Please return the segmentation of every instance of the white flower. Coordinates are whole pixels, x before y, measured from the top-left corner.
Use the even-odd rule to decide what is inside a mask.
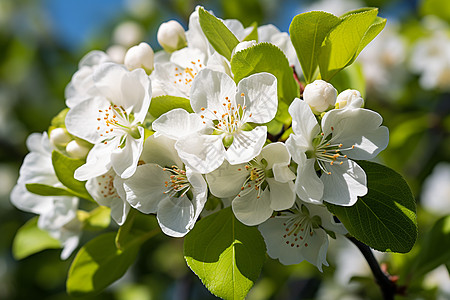
[[[120,23],[114,30],[113,35],[113,41],[117,44],[121,45],[127,48],[138,43],[139,41],[143,40],[145,33],[144,28],[138,23],[134,21],[128,21]]]
[[[294,204],[295,196],[293,180],[295,179],[295,175],[289,170],[290,156],[284,144],[282,143],[271,143],[263,148],[260,154],[247,164],[231,165],[225,162],[220,168],[206,175],[206,179],[209,185],[211,193],[220,198],[235,197],[232,202],[232,208],[236,218],[244,224],[250,226],[257,225],[268,219],[272,214],[274,210],[278,211],[290,208]]]
[[[190,115],[183,110],[172,110],[158,118],[152,125],[157,134],[162,134],[177,140],[175,147],[184,163],[197,172],[204,174],[211,172],[220,166],[225,159],[232,165],[248,162],[259,154],[266,140],[267,130],[266,126],[258,126],[252,129],[247,123],[263,124],[272,120],[276,114],[278,101],[277,96],[277,85],[276,78],[268,73],[261,73],[255,74],[241,80],[237,87],[233,80],[226,74],[206,69],[201,71],[195,80],[191,90],[191,105],[195,113]]]
[[[413,71],[421,74],[419,82],[423,89],[429,89],[438,88],[446,90],[450,90],[450,38],[445,30],[437,30],[429,37],[420,39],[414,46],[410,64]]]
[[[86,189],[96,202],[103,206],[111,208],[111,215],[118,225],[123,225],[130,209],[130,205],[126,200],[126,196],[123,187],[123,179],[116,175],[112,169],[105,174],[91,179],[86,182]]]
[[[157,38],[158,42],[167,52],[172,52],[183,48],[187,45],[186,39],[186,35],[183,28],[180,23],[174,20],[169,21],[161,24],[158,30],[157,34]]]
[[[79,66],[79,70],[74,73],[70,82],[66,87],[65,91],[66,105],[71,108],[83,101],[88,99],[96,93],[93,80],[93,75],[94,71],[98,68],[98,66],[106,62],[111,62],[112,60],[110,56],[105,53],[101,51],[94,50],[85,55],[80,61]]]
[[[322,272],[322,265],[329,266],[326,260],[326,256],[328,245],[328,239],[326,230],[341,234],[347,233],[345,227],[340,223],[335,222],[332,215],[324,206],[318,205],[310,205],[297,201],[292,209],[280,213],[258,226],[267,246],[267,253],[271,258],[278,259],[282,264],[286,265],[297,264],[305,260],[316,266]]]
[[[151,73],[154,68],[154,54],[153,50],[150,45],[142,41],[140,44],[132,47],[127,51],[124,60],[125,65],[129,70],[133,70],[139,68],[143,68],[147,73]]]
[[[288,109],[292,117],[292,124],[293,132],[285,143],[293,159],[298,165],[296,184],[297,195],[303,200],[307,202],[319,204],[324,201],[338,205],[350,206],[357,202],[357,196],[364,196],[367,192],[365,172],[358,164],[350,159],[364,160],[373,158],[388,145],[388,130],[385,126],[381,126],[382,118],[379,114],[370,110],[360,108],[354,109],[335,109],[328,112],[323,116],[320,127],[308,104],[300,99],[296,98]]]
[[[421,196],[421,203],[423,207],[431,212],[435,213],[439,215],[445,215],[450,214],[450,165],[449,163],[441,162],[435,166],[431,174],[428,176],[423,185],[423,188]]]
[[[360,108],[364,105],[364,101],[362,97],[360,92],[356,90],[347,89],[339,94],[337,97],[336,102],[336,107],[337,109],[341,109],[346,108],[346,109],[353,108]]]
[[[142,212],[147,214],[156,213],[158,222],[163,232],[168,235],[176,237],[180,237],[186,234],[194,227],[195,223],[207,200],[207,185],[201,174],[196,173],[188,168],[184,169],[184,165],[178,156],[174,146],[175,141],[163,136],[155,137],[154,135],[147,138],[141,160],[146,163],[139,166],[133,176],[123,181],[123,186],[126,193],[126,199],[131,206]]]
[[[325,111],[331,107],[333,107],[335,104],[337,93],[336,89],[329,83],[322,80],[315,80],[315,81],[307,85],[306,86],[303,93],[303,98],[305,102],[309,104],[313,112],[320,113]]]
[[[77,169],[75,173],[75,178],[81,181],[96,177],[105,173],[112,167],[117,174],[124,178],[130,177],[136,169],[138,160],[141,153],[144,140],[144,129],[141,124],[145,119],[150,103],[151,86],[149,78],[141,68],[128,72],[123,66],[111,63],[104,63],[95,71],[93,79],[97,92],[96,96],[82,102],[69,110],[65,120],[67,129],[71,134],[94,144],[87,157],[86,164]]]
[[[27,140],[27,146],[30,152],[25,158],[20,170],[20,175],[17,183],[11,193],[11,201],[13,205],[22,210],[40,215],[38,222],[38,227],[49,232],[49,234],[60,241],[64,249],[61,255],[61,259],[67,259],[78,244],[79,238],[81,234],[82,224],[76,217],[76,213],[78,205],[78,198],[65,196],[40,196],[29,192],[26,188],[26,184],[35,183],[49,185],[55,187],[61,187],[62,185],[57,178],[53,168],[51,156],[52,150],[47,134],[45,132],[42,134],[34,133],[29,136]]]
[[[234,56],[235,54],[236,53],[251,47],[257,45],[257,42],[254,40],[250,40],[252,41],[245,41],[241,42],[237,45],[236,46],[233,50],[231,56]]]

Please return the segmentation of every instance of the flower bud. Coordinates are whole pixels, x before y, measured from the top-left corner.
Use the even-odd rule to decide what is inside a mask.
[[[250,40],[252,41],[245,41],[241,42],[238,44],[236,46],[233,50],[232,52],[232,56],[234,56],[234,54],[241,51],[251,47],[257,45],[257,42],[254,40]]]
[[[138,45],[131,47],[127,52],[125,56],[124,63],[129,70],[133,70],[139,68],[143,68],[147,73],[151,73],[154,67],[154,53],[152,49],[149,44],[143,42]]]
[[[50,141],[53,145],[57,147],[60,146],[64,146],[72,140],[72,138],[65,128],[54,128],[50,133],[50,138],[49,136]]]
[[[116,27],[113,33],[113,40],[115,44],[118,44],[128,48],[142,40],[145,34],[145,32],[141,25],[135,22],[131,21],[127,21],[120,24]]]
[[[186,37],[184,29],[181,24],[174,20],[169,21],[161,24],[158,30],[157,35],[157,39],[159,43],[164,49],[165,51],[169,52],[173,52],[183,48],[187,45],[186,41]]]
[[[337,93],[336,89],[329,83],[322,80],[316,80],[312,83],[307,85],[306,86],[303,93],[303,98],[309,105],[314,112],[318,113],[326,111],[331,105],[332,108],[335,104]]]
[[[79,144],[76,140],[72,140],[72,141],[68,143],[66,147],[66,151],[69,155],[71,157],[75,159],[82,159],[86,157],[89,152],[90,149],[84,146]]]
[[[352,108],[360,108],[364,105],[364,101],[359,91],[355,90],[347,89],[339,94],[337,97],[335,107],[337,109],[341,109],[345,107],[347,108],[351,107]]]

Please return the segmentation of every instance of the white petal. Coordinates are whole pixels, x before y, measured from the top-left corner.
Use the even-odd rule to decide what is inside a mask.
[[[134,175],[123,182],[123,186],[126,193],[126,199],[132,207],[137,209],[145,214],[156,213],[159,203],[168,197],[168,195],[164,193],[169,188],[165,187],[165,182],[171,181],[167,172],[163,171],[161,167],[155,164],[145,164],[138,167]]]
[[[286,235],[285,226],[284,228],[283,224],[286,220],[279,218],[271,218],[266,221],[258,226],[258,228],[262,235],[265,241],[267,248],[267,253],[270,257],[274,259],[278,259],[282,264],[287,265],[298,264],[304,260],[301,250],[303,248],[291,247],[290,244],[286,244],[286,240],[282,237]]]
[[[308,104],[304,101],[297,98],[292,102],[289,108],[289,112],[292,118],[292,127],[295,135],[301,137],[305,142],[301,144],[311,144],[312,140],[320,133],[320,127]]]
[[[267,189],[260,193],[260,197],[257,199],[258,193],[253,185],[245,190],[238,196],[233,199],[232,204],[232,209],[237,219],[244,224],[248,226],[252,226],[260,224],[266,220],[271,217],[273,211],[270,205],[271,200],[269,191]]]
[[[196,132],[204,132],[207,126],[200,117],[199,115],[195,114],[191,114],[181,108],[177,108],[170,111],[162,115],[156,120],[152,123],[152,127],[154,131],[161,134],[173,139],[178,139],[186,136]]]
[[[294,189],[294,182],[282,183],[278,182],[272,178],[266,178],[268,185],[269,183],[271,204],[270,205],[272,210],[278,211],[291,208],[294,204],[296,196]]]
[[[317,175],[314,167],[315,159],[307,159],[305,154],[305,160],[299,164],[297,171],[297,178],[295,184],[296,192],[300,199],[308,203],[321,204],[324,191],[324,184]]]
[[[95,97],[80,103],[68,111],[65,120],[66,127],[69,133],[73,135],[83,139],[91,143],[95,144],[104,139],[101,137],[97,130],[98,124],[98,119],[100,115],[99,109],[103,110],[103,109],[108,107],[111,104],[103,97]]]
[[[80,235],[76,235],[72,236],[65,241],[63,251],[62,251],[60,256],[61,260],[65,260],[68,259],[73,252],[77,247],[79,243],[80,237]]]
[[[151,75],[152,80],[156,81],[158,86],[160,87],[163,92],[163,94],[168,95],[182,97],[188,97],[190,88],[183,82],[178,82],[174,79],[178,77],[174,74],[180,73],[180,67],[174,63],[168,62],[166,63],[159,63],[155,64],[155,68]]]
[[[226,150],[226,157],[227,161],[234,165],[243,163],[247,162],[251,160],[258,155],[259,155],[266,140],[267,134],[267,127],[263,126],[259,126],[250,131],[240,131],[234,134],[234,138],[232,143],[230,147]]]
[[[203,174],[211,172],[219,167],[225,159],[225,149],[222,142],[222,135],[206,135],[192,134],[178,140],[175,145],[176,148],[180,157],[186,165],[194,171]]]
[[[98,67],[95,71],[93,75],[93,79],[96,87],[100,94],[111,102],[119,106],[123,106],[126,102],[122,90],[122,79],[128,72],[124,65],[121,65],[113,63],[104,63]]]
[[[151,83],[149,77],[143,69],[139,68],[129,72],[128,72],[123,76],[121,84],[121,89],[122,95],[124,102],[122,104],[126,111],[134,113],[134,117],[136,122],[143,122],[147,114],[149,108],[151,97]],[[113,104],[119,105],[115,103]]]
[[[323,230],[319,228],[319,229],[314,230],[313,235],[309,237],[308,242],[308,247],[302,247],[302,254],[305,260],[309,262],[314,265],[322,272],[322,265],[329,266],[326,260],[326,256],[328,245],[328,240],[327,233]]]
[[[122,149],[118,148],[111,154],[111,165],[116,173],[123,178],[128,178],[132,176],[136,170],[138,164],[139,158],[142,152],[144,140],[144,129],[141,127],[139,127],[139,131],[141,135],[141,139],[135,139],[130,136],[127,136],[125,145]]]
[[[210,191],[213,195],[220,198],[233,197],[237,195],[240,191],[245,179],[249,176],[249,172],[245,168],[245,164],[235,165],[231,165],[225,160],[222,165],[217,169],[205,175],[208,183]]]
[[[185,196],[179,198],[167,198],[160,202],[158,206],[158,210],[157,217],[159,224],[161,228],[164,233],[170,236],[177,237],[181,237],[185,235],[189,230],[189,226],[194,215],[194,208],[190,200]]]
[[[382,117],[376,112],[366,109],[333,110],[325,114],[322,120],[322,127],[325,137],[333,133],[330,143],[343,143],[343,148],[349,148],[355,144],[355,149],[348,151],[342,151],[343,154],[347,154],[349,158],[358,159],[369,159],[374,157],[381,151],[387,147],[389,137],[387,128],[381,125],[382,121]]]
[[[192,62],[196,63],[200,60],[201,64],[205,62],[205,53],[196,48],[185,47],[185,48],[179,50],[172,53],[170,60],[173,63],[177,65],[182,67],[183,69],[188,68],[192,68],[193,66]]]
[[[284,143],[278,142],[274,143],[272,143],[267,145],[263,148],[261,152],[261,156],[266,160],[267,164],[267,169],[272,169],[272,168],[275,163],[288,165],[290,162],[291,157]]]
[[[111,165],[111,155],[112,149],[111,144],[106,144],[101,143],[95,145],[90,151],[88,155],[86,160],[86,164],[82,165],[82,166],[75,170],[74,178],[80,181],[84,181],[101,175],[106,173],[110,169]]]
[[[45,212],[52,208],[52,198],[50,197],[41,196],[31,193],[26,189],[25,184],[17,184],[11,191],[10,199],[13,205],[21,210],[34,213],[36,214],[40,214]]]
[[[317,205],[302,203],[302,205],[305,205],[308,209],[311,217],[314,216],[318,216],[320,217],[322,222],[321,226],[326,229],[342,235],[349,233],[342,223],[338,222],[334,219],[333,214],[323,205]]]
[[[231,100],[234,99],[236,92],[236,86],[233,80],[227,74],[207,69],[203,69],[198,73],[193,82],[190,92],[191,106],[195,113],[204,114],[207,119],[216,119],[211,112],[214,111],[223,111],[223,103],[226,102],[226,98]],[[207,109],[202,112],[202,108]]]
[[[277,80],[275,76],[269,73],[258,73],[249,76],[241,80],[238,84],[236,97],[241,97],[242,93],[244,94],[244,104],[246,108],[245,112],[248,117],[248,122],[261,123],[266,123],[272,120],[276,115],[278,103],[277,88]]]
[[[364,171],[358,164],[350,160],[346,160],[342,165],[336,164],[330,166],[331,174],[332,175],[324,174],[321,177],[324,187],[324,191],[323,200],[333,204],[345,206],[351,206],[356,203],[358,196],[364,196],[367,192],[366,175]]]
[[[187,178],[191,185],[192,186],[193,196],[192,204],[194,209],[194,214],[189,223],[188,229],[192,229],[201,213],[207,200],[208,192],[208,188],[204,178],[201,174],[192,172],[188,167],[186,173]]]
[[[144,144],[144,148],[140,158],[142,160],[146,163],[155,163],[161,166],[165,167],[169,167],[175,165],[182,169],[183,165],[174,146],[176,141],[162,135],[157,137],[156,138],[154,134],[146,139]]]

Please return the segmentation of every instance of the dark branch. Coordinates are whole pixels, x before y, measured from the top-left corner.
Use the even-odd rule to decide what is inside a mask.
[[[373,274],[377,283],[380,287],[384,300],[394,300],[394,296],[397,291],[397,286],[395,282],[391,280],[390,276],[382,271],[369,246],[359,241],[353,237],[348,237],[348,239],[354,243],[358,248],[366,259]]]

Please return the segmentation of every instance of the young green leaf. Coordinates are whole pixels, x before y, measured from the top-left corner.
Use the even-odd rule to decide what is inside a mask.
[[[80,159],[73,159],[68,157],[57,151],[52,151],[52,163],[57,177],[62,184],[68,188],[70,192],[79,197],[93,201],[94,201],[87,191],[85,187],[85,183],[74,179],[74,173],[76,169],[85,163],[85,161]]]
[[[328,208],[334,213],[345,226],[350,234],[362,242],[375,249],[381,251],[388,251],[404,253],[409,252],[415,243],[417,236],[417,226],[415,201],[411,191],[405,180],[397,173],[391,169],[376,163],[364,161],[358,161],[358,164],[366,171],[367,179],[368,193],[363,197],[359,199],[355,205],[348,207],[327,204]]]
[[[352,62],[356,59],[359,54],[385,27],[387,20],[383,18],[377,16],[375,20],[366,32],[363,37],[356,53],[352,60]]]
[[[419,278],[442,264],[449,263],[450,261],[450,251],[447,250],[450,248],[450,215],[441,218],[435,223],[425,237],[421,246],[422,246],[415,260],[415,264],[411,273],[414,278]]]
[[[60,242],[49,235],[49,233],[45,231],[40,229],[37,225],[38,217],[34,217],[22,226],[17,232],[14,238],[12,248],[12,253],[15,259],[18,260],[22,259],[46,249],[57,249],[61,248]]]
[[[199,8],[199,19],[200,25],[206,37],[212,46],[218,53],[222,55],[229,60],[231,59],[231,55],[232,51],[236,46],[239,42],[235,35],[225,26],[223,22],[202,8]]]
[[[241,41],[250,41],[254,40],[254,41],[258,42],[258,30],[257,32],[258,27],[256,22],[254,22],[250,25],[253,27],[252,31]]]
[[[262,72],[267,72],[273,74],[277,79],[278,98],[288,104],[290,104],[295,98],[299,96],[299,87],[293,76],[293,72],[285,55],[277,46],[267,43],[261,43],[238,52],[233,57],[231,61],[231,68],[234,75],[234,79],[237,84],[242,79],[250,75]]]
[[[184,245],[184,255],[188,265],[197,275],[202,281],[205,286],[215,295],[224,299],[244,299],[250,289],[258,277],[265,259],[265,243],[257,228],[245,226],[235,218],[230,207],[228,207],[199,221],[185,238]]]
[[[376,20],[378,9],[369,9],[343,16],[341,22],[331,30],[325,39],[321,47],[318,60],[321,76],[323,80],[328,81],[338,72],[342,69],[351,64],[356,57],[363,39],[369,28]],[[375,30],[368,34],[370,36],[377,30]]]
[[[111,220],[111,216],[110,213],[111,209],[108,207],[102,206],[100,206],[86,214],[84,218],[78,218],[83,221],[83,229],[90,230],[99,230],[107,228],[109,225]]]
[[[26,187],[29,192],[39,195],[44,196],[78,196],[66,189],[62,188],[55,187],[43,184],[35,183],[29,183],[31,184],[26,184]]]
[[[157,118],[163,114],[173,109],[177,108],[181,108],[191,113],[193,112],[189,99],[181,97],[164,95],[152,98],[149,109],[149,113],[155,118]]]
[[[79,250],[70,268],[66,285],[67,291],[70,296],[82,296],[96,294],[124,275],[127,270],[135,260],[139,249],[139,244],[135,244],[122,250],[117,249],[115,245],[115,238],[116,234],[113,231],[99,236],[91,240]]]
[[[313,11],[311,12],[303,13],[296,16],[291,22],[289,30],[291,40],[300,62],[307,85],[316,79],[318,74],[318,57],[322,43],[330,30],[341,22],[342,20],[332,14],[321,11]]]

